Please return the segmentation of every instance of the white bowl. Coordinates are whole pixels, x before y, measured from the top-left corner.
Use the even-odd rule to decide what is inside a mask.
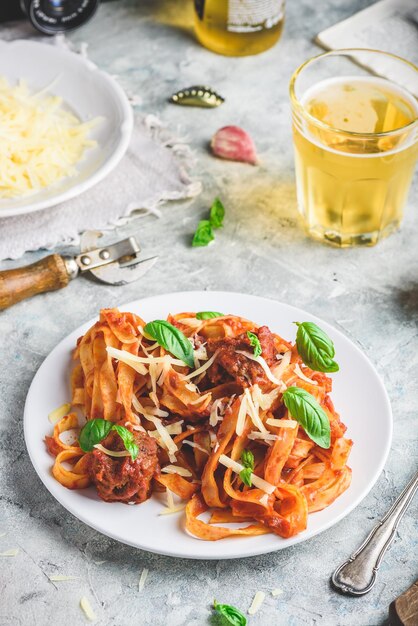
[[[13,84],[20,79],[25,79],[31,91],[36,91],[51,85],[49,92],[62,97],[67,107],[83,121],[87,121],[97,117],[102,117],[103,121],[91,131],[90,137],[97,141],[97,147],[87,150],[85,156],[76,166],[78,173],[73,177],[68,177],[45,189],[30,195],[18,198],[0,200],[0,218],[14,216],[44,209],[58,204],[76,196],[95,185],[113,170],[126,151],[130,141],[133,125],[133,113],[125,93],[115,80],[108,74],[100,70],[91,62],[72,52],[47,44],[23,40],[10,42],[0,41],[0,76],[4,76]]]

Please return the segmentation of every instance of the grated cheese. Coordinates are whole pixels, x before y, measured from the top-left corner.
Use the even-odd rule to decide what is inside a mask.
[[[280,380],[286,369],[289,365],[291,360],[291,354],[292,354],[291,350],[289,350],[283,355],[283,359],[281,360],[279,364],[274,367],[274,376]]]
[[[277,378],[273,374],[264,358],[261,356],[256,357],[252,354],[246,351],[237,350],[236,353],[241,354],[252,360],[256,362],[261,366],[267,377],[273,384],[283,387],[283,383]]]
[[[194,356],[195,360],[205,360],[205,362],[208,358],[207,351],[205,347],[206,344],[202,344],[199,348],[194,351]]]
[[[126,450],[122,451],[114,451],[106,448],[100,444],[95,444],[94,447],[109,456],[118,458],[123,457],[131,456],[130,452]]]
[[[164,360],[164,361],[161,365],[161,372],[156,383],[160,386],[162,386],[168,374],[171,369],[171,360],[170,362],[171,357],[168,355],[163,356]]]
[[[184,377],[185,380],[188,380],[194,377],[199,375],[207,370],[213,363],[219,351],[216,351],[208,361],[199,368],[191,373]]]
[[[248,610],[248,614],[250,615],[254,615],[259,609],[265,598],[265,593],[261,591],[258,591],[255,595],[251,605],[249,609]]]
[[[3,76],[0,80],[0,121],[1,131],[0,154],[0,198],[14,198],[32,194],[52,185],[66,177],[77,175],[76,163],[81,160],[87,148],[95,146],[96,142],[88,139],[88,133],[99,119],[84,123],[72,113],[64,108],[62,98],[48,94],[44,90],[32,94],[25,82],[21,80],[13,87]]]
[[[182,444],[186,444],[192,447],[193,448],[195,448],[208,455],[209,455],[209,452],[202,446],[194,442],[189,441],[187,440],[183,440]]]
[[[269,502],[268,498],[269,498],[268,494],[264,494],[259,500],[262,505],[266,507],[268,506]]]
[[[163,443],[168,450],[169,454],[174,455],[178,450],[177,446],[172,439],[167,429],[162,423],[160,419],[151,415],[146,415],[147,419],[153,423],[154,423]]]
[[[273,403],[277,398],[281,390],[278,388],[273,389],[270,393],[263,393],[257,384],[253,386],[251,391],[254,401],[257,402],[262,410],[269,410]]]
[[[170,424],[165,427],[167,431],[170,435],[176,435],[181,433],[182,432],[182,428],[183,420],[180,421],[172,424]],[[157,439],[160,438],[159,434],[160,433],[156,430],[152,431],[148,431],[148,435],[152,437]]]
[[[197,405],[197,404],[205,402],[207,398],[211,396],[211,392],[209,392],[201,396],[197,399],[192,401],[189,401],[189,405]]]
[[[276,487],[253,473],[251,473],[251,481],[253,485],[261,489],[267,493],[267,494],[271,494],[275,491]],[[219,462],[226,467],[230,468],[233,471],[238,474],[244,469],[244,466],[227,456],[222,454],[219,458]]]
[[[244,392],[247,399],[248,407],[250,416],[253,423],[261,432],[268,432],[259,416],[258,408],[254,404],[250,391],[247,387]]]
[[[246,395],[242,396],[241,402],[238,414],[236,426],[236,435],[241,436],[243,432],[245,424],[245,420],[247,413],[247,400]]]
[[[184,510],[186,506],[186,504],[178,504],[180,505],[175,505],[172,507],[167,507],[159,512],[159,515],[169,515],[177,513]]]
[[[218,399],[213,402],[211,409],[209,421],[210,426],[214,427],[215,426],[216,426],[219,421],[222,421],[223,417],[221,416],[220,412],[223,408],[223,406],[222,399]]]
[[[145,567],[142,571],[138,584],[138,590],[141,591],[143,590],[146,580],[148,576],[149,570],[146,568]]]
[[[70,403],[66,403],[51,412],[48,416],[48,421],[49,419],[50,423],[55,424],[63,418],[70,411],[71,405]]]
[[[167,505],[164,509],[159,512],[159,515],[168,515],[176,513],[184,509],[186,505],[185,503],[180,504],[175,506],[173,494],[167,487],[166,491],[167,497]]]
[[[256,440],[273,441],[279,439],[279,436],[275,434],[267,432],[266,432],[253,431],[248,434],[248,438],[252,440]]]
[[[19,549],[17,548],[13,549],[10,549],[3,552],[0,552],[0,558],[1,556],[8,557],[12,557],[17,556],[18,552],[19,554]]]
[[[87,597],[83,596],[80,600],[80,606],[83,611],[85,614],[88,620],[93,621],[97,620],[96,614],[95,614]]]
[[[298,377],[306,382],[310,383],[308,384],[316,385],[318,384],[317,381],[311,379],[306,376],[301,369],[299,365],[300,364],[296,364],[294,368],[294,372],[298,375]]]
[[[266,422],[269,425],[281,428],[291,428],[293,429],[298,427],[298,423],[296,420],[280,419],[269,418]]]
[[[278,588],[273,588],[271,592],[272,596],[275,597],[282,595],[284,593],[282,589]]]
[[[168,465],[161,469],[162,472],[172,474],[177,474],[184,477],[192,477],[192,473],[187,469],[180,466],[172,465]]]
[[[135,369],[131,364],[144,365],[154,363],[167,363],[169,359],[170,364],[184,367],[184,362],[167,355],[156,357],[151,356],[145,357],[140,357],[132,354],[124,350],[117,349],[111,346],[107,346],[106,350],[111,357],[130,365]],[[145,367],[141,373],[147,374],[147,371]]]

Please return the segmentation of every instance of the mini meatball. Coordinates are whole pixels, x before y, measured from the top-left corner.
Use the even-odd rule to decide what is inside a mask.
[[[145,433],[134,431],[134,437],[139,449],[138,456],[134,461],[128,456],[118,458],[110,456],[97,449],[92,450],[89,466],[89,474],[92,481],[95,485],[99,496],[104,500],[108,502],[118,501],[127,503],[131,502],[138,504],[149,498],[151,494],[151,481],[153,477],[159,470],[156,441]],[[103,446],[114,451],[125,450],[124,445],[119,435],[115,432],[111,432],[109,436],[102,442]]]

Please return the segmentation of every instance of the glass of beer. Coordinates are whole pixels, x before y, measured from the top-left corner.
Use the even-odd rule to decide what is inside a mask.
[[[418,68],[404,59],[384,52],[362,49],[345,49],[322,54],[307,61],[295,71],[290,82],[298,205],[308,233],[315,238],[337,246],[373,245],[399,227],[418,156]]]

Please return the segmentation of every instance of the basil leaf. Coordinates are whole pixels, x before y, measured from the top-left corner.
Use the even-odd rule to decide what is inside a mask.
[[[214,599],[214,608],[227,622],[233,626],[246,626],[247,622],[246,618],[238,609],[233,606],[225,604],[218,604]]]
[[[335,353],[334,344],[327,334],[313,322],[306,322],[300,323],[296,322],[298,327],[296,339],[296,343],[298,351],[304,363],[313,370],[323,372],[335,372],[339,370],[338,364],[333,360]]]
[[[136,459],[139,451],[133,435],[129,430],[122,426],[117,425],[108,420],[100,419],[92,419],[94,420],[89,420],[81,430],[79,436],[79,444],[82,450],[86,452],[92,451],[95,445],[99,443],[108,436],[111,431],[113,430],[117,432],[123,441],[126,450],[131,454],[132,460]]]
[[[262,353],[262,348],[259,340],[257,336],[253,333],[249,331],[247,331],[247,336],[250,341],[251,346],[253,346],[254,350],[254,356],[257,357],[261,355]]]
[[[112,429],[113,423],[110,421],[102,419],[93,419],[88,421],[81,430],[78,438],[81,449],[86,452],[92,451],[94,446],[99,443],[105,438],[106,438]]]
[[[185,335],[178,329],[165,320],[156,320],[146,324],[143,330],[154,339],[157,343],[182,361],[191,368],[194,368],[194,363],[193,348],[191,343]]]
[[[132,461],[133,461],[137,458],[139,451],[138,447],[135,441],[134,434],[126,428],[122,426],[114,424],[112,429],[118,433],[122,440],[124,444],[125,448],[131,455]]]
[[[241,457],[241,461],[245,468],[248,468],[253,469],[254,467],[254,457],[253,453],[249,450],[244,449],[242,452]]]
[[[201,220],[198,225],[197,229],[193,237],[192,244],[193,247],[200,247],[207,246],[210,242],[214,240],[214,237],[211,224],[209,220]]]
[[[248,467],[244,468],[239,474],[239,475],[241,479],[244,484],[250,487],[252,486],[251,473],[252,475],[252,468]]]
[[[199,320],[205,320],[224,316],[224,314],[219,312],[205,311],[201,312],[196,313],[196,318]]]
[[[213,228],[219,228],[223,226],[223,222],[225,214],[225,209],[220,199],[216,197],[210,209],[210,223]]]
[[[305,390],[299,387],[291,386],[283,394],[283,400],[289,412],[294,419],[299,422],[309,437],[313,441],[319,446],[326,449],[330,448],[330,425],[328,417],[322,408],[313,396]]]

